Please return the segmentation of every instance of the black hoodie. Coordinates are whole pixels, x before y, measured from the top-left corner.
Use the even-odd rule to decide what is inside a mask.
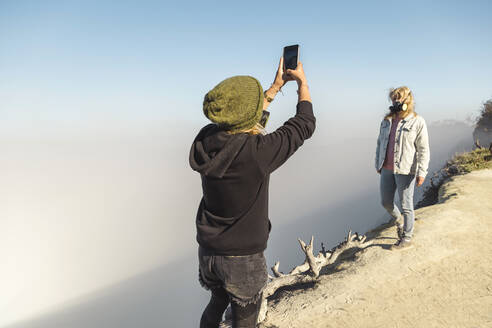
[[[249,255],[263,251],[266,247],[271,225],[268,216],[268,190],[270,173],[282,165],[315,131],[315,120],[311,102],[303,101],[297,104],[297,113],[274,132],[266,135],[251,135],[246,133],[230,134],[220,128],[215,124],[210,124],[201,129],[191,147],[189,160],[192,169],[201,174],[203,197],[199,205],[196,221],[198,243],[212,254],[221,255]]]

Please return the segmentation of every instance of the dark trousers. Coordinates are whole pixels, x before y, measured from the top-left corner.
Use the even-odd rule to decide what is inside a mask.
[[[223,288],[214,288],[212,292],[211,298],[201,317],[200,328],[218,328],[224,312],[229,304],[231,303],[232,317],[232,328],[252,328],[256,327],[259,312],[261,304],[261,297],[254,303],[250,303],[245,306],[239,305],[233,301],[231,302],[230,297]]]

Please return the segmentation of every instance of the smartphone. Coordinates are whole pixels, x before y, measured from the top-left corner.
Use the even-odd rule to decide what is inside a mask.
[[[292,46],[288,46],[284,47],[283,55],[284,61],[284,65],[285,69],[291,69],[295,70],[297,67],[298,60],[299,56],[299,45],[290,45]]]

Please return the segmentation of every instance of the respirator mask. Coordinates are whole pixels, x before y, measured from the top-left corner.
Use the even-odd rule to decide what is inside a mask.
[[[407,105],[407,104],[397,101],[391,106],[389,108],[392,113],[397,113],[402,111],[406,111],[408,106]]]

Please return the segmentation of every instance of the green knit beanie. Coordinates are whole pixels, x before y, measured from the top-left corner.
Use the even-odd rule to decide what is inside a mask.
[[[258,80],[250,76],[234,76],[222,81],[205,95],[203,105],[203,111],[206,117],[223,128],[232,132],[246,130],[253,127],[261,119],[263,108],[263,90]]]

